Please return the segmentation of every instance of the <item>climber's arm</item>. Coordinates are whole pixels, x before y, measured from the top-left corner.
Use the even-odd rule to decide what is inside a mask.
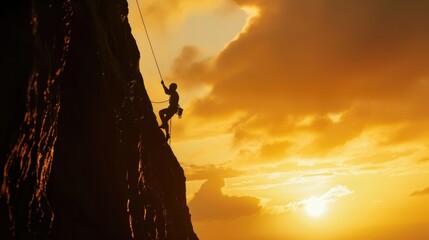
[[[170,95],[170,93],[169,89],[165,86],[164,81],[161,81],[161,83],[165,93],[169,95]]]

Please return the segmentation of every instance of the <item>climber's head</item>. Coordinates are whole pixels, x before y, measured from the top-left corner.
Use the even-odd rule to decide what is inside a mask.
[[[172,83],[171,85],[170,83],[169,90],[175,91],[177,88],[177,84],[176,83]]]

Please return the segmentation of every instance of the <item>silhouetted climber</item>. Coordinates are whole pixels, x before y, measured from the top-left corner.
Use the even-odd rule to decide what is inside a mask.
[[[159,115],[162,122],[161,126],[159,127],[165,129],[166,133],[166,137],[167,141],[170,138],[168,121],[174,116],[174,114],[178,112],[179,108],[179,95],[176,90],[178,85],[174,83],[170,84],[169,88],[165,87],[164,81],[160,81],[166,94],[170,95],[168,108],[163,109],[159,111]]]

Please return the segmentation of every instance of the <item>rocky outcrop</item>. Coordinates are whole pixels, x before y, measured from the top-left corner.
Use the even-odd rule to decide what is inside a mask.
[[[159,128],[139,70],[139,52],[127,20],[128,8],[126,0],[84,0],[30,1],[18,0],[1,9],[2,52],[1,57],[0,106],[3,112],[0,122],[0,165],[2,172],[0,207],[0,239],[166,239],[191,240],[198,239],[193,229],[186,201],[185,177],[181,167]]]

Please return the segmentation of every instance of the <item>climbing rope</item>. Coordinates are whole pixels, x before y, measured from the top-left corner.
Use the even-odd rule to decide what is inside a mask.
[[[170,100],[168,99],[164,101],[150,101],[153,103],[159,104],[168,102]]]
[[[140,16],[145,32],[146,36],[148,40],[149,45],[154,59],[158,72],[161,79],[162,82],[163,80],[163,79],[159,66],[156,56],[154,52],[154,50],[150,39],[146,25],[142,14],[138,0],[136,0],[136,2]]]
[[[137,7],[139,12],[140,16],[145,32],[147,38],[151,51],[152,55],[156,65],[161,81],[163,81],[163,79],[161,71],[155,54],[154,49],[151,42],[147,28],[142,14],[138,0],[136,0]],[[171,141],[172,123],[172,119],[170,119],[169,129],[167,129],[167,134],[170,136],[168,140],[169,144],[170,145],[171,145]],[[160,103],[165,103],[169,101],[169,98],[168,100],[162,101],[151,101],[151,103],[162,104]]]
[[[172,118],[170,119],[169,130],[169,135],[168,144],[171,145],[172,134],[171,136],[172,132]]]

